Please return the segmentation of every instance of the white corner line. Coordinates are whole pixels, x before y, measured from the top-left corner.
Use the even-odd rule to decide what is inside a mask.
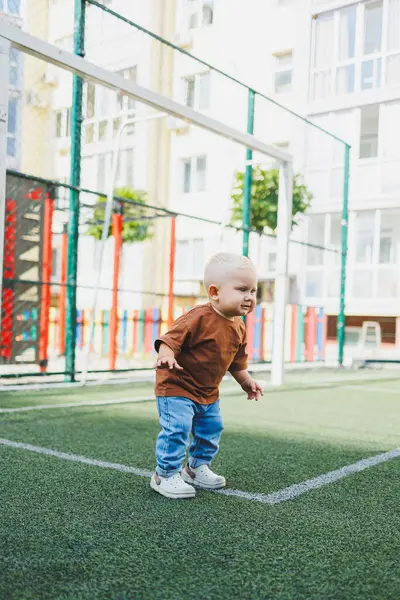
[[[400,457],[400,448],[370,457],[313,478],[268,494],[254,493],[232,489],[215,490],[214,492],[222,495],[235,497],[270,505],[275,505],[283,502],[292,500],[304,494],[374,466]],[[28,444],[0,438],[0,445],[32,452],[65,460],[110,469],[143,477],[150,478],[153,472],[117,463],[113,463],[89,458],[85,456],[61,452]]]

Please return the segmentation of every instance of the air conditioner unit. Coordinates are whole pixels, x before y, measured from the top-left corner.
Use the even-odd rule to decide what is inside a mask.
[[[193,41],[193,36],[192,31],[188,30],[176,34],[175,39],[176,45],[177,45],[184,49],[189,49],[192,47]]]
[[[43,74],[41,79],[43,84],[47,85],[51,87],[56,87],[58,84],[58,79],[56,74],[55,69],[52,65],[49,65],[44,74]]]
[[[184,133],[188,131],[189,129],[189,123],[180,119],[172,116],[167,118],[166,122],[168,129],[177,133]]]
[[[45,109],[48,107],[48,103],[44,99],[42,95],[38,93],[33,91],[29,91],[28,93],[27,91],[27,104],[35,108]]]

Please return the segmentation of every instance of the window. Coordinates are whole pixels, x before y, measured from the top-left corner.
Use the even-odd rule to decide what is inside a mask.
[[[70,108],[66,108],[56,111],[55,117],[56,115],[56,138],[62,138],[69,137],[70,133]]]
[[[202,25],[205,26],[212,25],[214,17],[213,3],[212,1],[208,1],[208,2],[203,3],[202,10]]]
[[[189,244],[190,240],[177,240],[176,245],[176,256],[175,267],[176,277],[181,278],[189,275],[190,269],[189,260],[190,262]]]
[[[212,25],[214,21],[214,4],[213,0],[186,0],[187,22],[187,26],[189,30],[192,30],[200,28],[204,28]]]
[[[197,191],[201,192],[206,190],[206,158],[204,157],[198,157],[196,163],[197,185]]]
[[[373,274],[371,270],[355,270],[353,273],[353,297],[356,298],[364,299],[372,297],[373,285]]]
[[[182,160],[182,164],[183,170],[182,174],[183,186],[182,184],[183,193],[202,192],[206,190],[207,164],[207,160],[205,156]]]
[[[314,77],[313,85],[314,93],[314,98],[322,98],[328,96],[330,93],[332,72],[333,58],[334,32],[334,24],[333,13],[319,16],[315,21],[314,36]]]
[[[323,247],[325,238],[325,215],[313,215],[309,218],[308,231],[308,243],[317,246]],[[322,265],[324,260],[324,252],[321,248],[307,247],[307,265],[312,266]]]
[[[374,60],[363,61],[361,67],[361,89],[364,90],[380,87],[381,83],[381,59],[372,59]]]
[[[360,137],[360,145],[359,154],[360,158],[373,158],[378,156],[379,119],[380,109],[379,105],[371,105],[373,106],[361,107],[361,114]]]
[[[337,72],[336,83],[336,93],[339,95],[354,92],[355,82],[355,65],[349,65],[342,67],[338,68]]]
[[[379,259],[380,264],[389,264],[395,262],[395,247],[393,241],[393,232],[390,230],[381,230],[380,246]]]
[[[133,187],[134,161],[134,150],[131,148],[123,150],[119,153],[118,165],[117,166],[116,185],[119,187]]]
[[[51,277],[52,281],[56,281],[58,280],[60,276],[59,261],[59,249],[57,248],[52,248],[52,268]]]
[[[0,12],[3,12],[18,16],[22,15],[21,14],[21,0],[0,0]]]
[[[62,128],[63,116],[62,111],[57,111],[56,116],[56,137],[58,138],[62,137]]]
[[[198,279],[202,279],[204,266],[204,239],[187,239],[185,240],[177,240],[176,249],[176,274],[177,278]]]
[[[318,298],[322,297],[323,293],[323,271],[322,270],[318,271],[312,271],[307,273],[306,280],[306,298]]]
[[[350,6],[339,11],[339,39],[338,56],[339,60],[347,60],[355,57],[355,45],[356,23],[356,6]]]
[[[184,99],[186,105],[192,108],[204,110],[209,108],[210,100],[210,72],[198,74],[189,76],[184,78]]]
[[[290,51],[276,56],[275,77],[275,92],[278,93],[290,92],[292,88],[292,51]]]
[[[117,187],[133,187],[134,183],[134,152],[133,148],[128,148],[119,152],[115,185]],[[106,194],[112,166],[112,153],[108,152],[97,155],[97,169],[96,190],[97,190]],[[87,158],[91,168],[94,168],[90,161],[91,157],[85,157]]]
[[[364,6],[365,13],[364,20],[364,41],[363,39],[364,47],[364,55],[380,52],[381,51],[382,39],[383,9],[383,1],[381,0],[377,2],[366,3]]]
[[[387,61],[386,82],[389,85],[400,85],[400,54],[396,54],[398,55],[393,55],[388,57]]]
[[[341,215],[337,214],[331,214],[330,232],[329,239],[329,246],[334,249],[338,251],[338,253],[332,254],[334,263],[337,265],[339,265],[341,261],[341,256],[339,253],[341,250]]]
[[[95,107],[96,89],[95,84],[91,82],[87,82],[85,86],[85,118],[91,118],[95,116]]]
[[[111,153],[107,153],[103,154],[98,154],[97,171],[97,191],[105,193],[106,191],[106,183],[108,178],[110,174],[111,162]]]
[[[397,210],[390,211],[385,210],[381,211],[380,228],[379,251],[379,264],[393,264],[397,262],[396,247],[399,241],[400,212]]]
[[[124,112],[135,109],[136,104],[136,100],[124,94],[119,93],[117,96],[117,107],[120,112]],[[136,82],[137,78],[137,67],[135,66],[129,68],[118,71],[118,74],[122,75],[126,79],[130,81]]]
[[[276,252],[271,252],[268,254],[267,267],[268,271],[271,272],[276,272],[277,258]]]
[[[15,158],[17,155],[17,129],[18,107],[18,100],[15,98],[10,98],[8,102],[8,110],[7,133],[7,156]]]
[[[333,62],[334,26],[333,13],[328,14],[319,16],[316,20],[315,31],[314,67],[318,69],[329,68]]]
[[[394,50],[400,49],[400,0],[389,0],[388,7],[388,37],[387,46],[389,51]]]
[[[191,77],[187,77],[184,79],[185,85],[185,104],[189,107],[193,108],[194,107],[195,99],[195,76],[189,76]]]
[[[193,249],[192,253],[193,257],[193,274],[198,277],[202,279],[203,278],[204,260],[204,239],[193,239]]]
[[[340,9],[319,15],[314,19],[313,80],[312,92],[314,99],[324,98],[334,93],[339,95],[370,90],[386,85],[400,85],[400,0],[365,0]],[[386,72],[385,82],[381,75]]]
[[[183,163],[183,192],[188,194],[191,190],[191,160],[185,160]]]
[[[10,63],[9,78],[9,82],[10,86],[14,87],[18,87],[20,82],[20,54],[15,48],[11,48],[10,53]]]
[[[211,76],[209,72],[205,73],[199,74],[199,85],[198,108],[200,109],[208,109],[210,100],[210,78]]]
[[[356,254],[355,259],[357,264],[371,264],[373,260],[374,234],[375,218],[375,211],[361,211],[356,216]]]

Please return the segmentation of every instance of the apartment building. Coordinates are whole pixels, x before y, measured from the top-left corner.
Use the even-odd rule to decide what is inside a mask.
[[[129,187],[144,190],[148,193],[149,203],[164,207],[168,202],[167,194],[170,171],[168,162],[169,150],[169,130],[165,123],[148,120],[153,111],[116,91],[85,81],[83,100],[81,187],[107,194],[111,172],[112,157],[119,128],[126,121],[131,121],[122,135],[115,187]],[[123,21],[103,11],[98,7],[86,4],[85,57],[90,61],[160,93],[169,94],[171,58],[162,44]],[[168,267],[167,261],[156,260],[157,254],[151,242],[142,244],[124,245],[120,288],[132,291],[120,296],[120,304],[126,308],[159,305],[162,292],[167,285]],[[72,76],[50,65],[48,69],[50,79],[54,82],[51,148],[53,153],[53,178],[67,182],[70,174]],[[174,23],[174,1],[165,4],[160,0],[153,0],[148,2],[115,0],[106,3],[116,12],[165,37],[171,37]],[[52,0],[49,4],[48,40],[60,48],[73,52],[73,13],[70,0]],[[89,236],[81,235],[78,277],[78,307],[85,308],[91,304],[91,291],[84,289],[93,285],[98,263],[99,243]],[[113,243],[111,239],[106,248],[102,268],[102,287],[110,287],[113,267]],[[152,232],[161,248],[168,243],[166,227],[155,221],[152,225]],[[102,291],[99,298],[99,308],[110,308],[111,292]],[[82,202],[89,205],[98,200],[95,195],[81,194]],[[69,200],[65,194],[65,207]],[[89,215],[90,209],[82,212]]]
[[[200,56],[347,141],[351,146],[349,251],[347,285],[347,313],[356,325],[368,317],[386,322],[387,340],[393,339],[400,298],[400,142],[397,134],[400,124],[400,0],[313,0],[279,0],[233,3],[220,0],[180,0],[176,21],[176,39],[196,56]],[[308,217],[293,233],[301,240],[327,247],[340,248],[340,231],[343,191],[344,149],[340,143],[263,101],[256,105],[255,133],[266,141],[286,147],[293,154],[295,167],[313,194],[312,206]],[[205,145],[202,133],[189,127],[185,135],[176,135],[171,143],[172,191],[178,206],[220,216],[229,209],[232,174],[239,164],[244,168],[243,150],[222,151],[223,143]],[[292,300],[324,307],[332,317],[329,328],[333,331],[339,305],[340,258],[337,254],[298,247],[291,253]],[[185,58],[176,61],[174,81],[183,101],[242,128],[246,121],[246,98],[237,86],[236,91],[217,74],[208,72],[198,65],[192,72],[184,71]],[[177,278],[182,280],[182,293],[188,290],[188,280],[199,278],[202,259],[210,244],[182,231],[178,245]],[[262,253],[261,279],[268,282],[274,275],[274,247],[268,243]],[[192,260],[186,259],[186,248],[197,248]]]
[[[225,0],[153,0],[149,2],[110,0],[107,5],[283,104],[351,143],[349,255],[347,285],[347,313],[356,319],[385,318],[392,331],[399,312],[400,208],[400,145],[396,131],[400,122],[400,0],[249,0],[245,3]],[[229,220],[234,173],[245,168],[244,148],[175,119],[133,124],[123,139],[117,183],[147,190],[151,201],[178,211],[223,221]],[[247,91],[202,64],[167,48],[131,27],[103,13],[98,7],[88,6],[87,15],[86,58],[244,131],[247,123]],[[286,148],[293,154],[295,168],[313,194],[312,208],[292,234],[296,240],[333,248],[339,248],[343,184],[344,150],[341,144],[258,96],[256,102],[255,134],[267,142]],[[52,178],[68,181],[70,165],[70,116],[72,77],[48,65],[41,75],[42,94],[32,94],[13,53],[11,62],[8,146],[9,166],[40,174],[50,174],[37,163],[51,167]],[[147,115],[147,109],[102,87],[87,84],[84,91],[82,186],[106,192],[115,134],[122,119]],[[218,227],[179,217],[177,225],[176,277],[175,292],[183,300],[201,294],[202,265],[209,254],[220,249],[241,249],[240,236]],[[340,255],[290,244],[291,301],[324,306],[331,317],[331,330],[339,307]],[[125,248],[124,262],[134,265],[120,286],[141,291],[166,292],[168,225],[157,222],[152,244]],[[49,41],[65,49],[73,49],[73,17],[70,0],[50,0],[39,13],[46,16],[39,22]],[[272,294],[276,254],[273,240],[251,236],[252,255],[257,257],[263,300]],[[46,133],[46,147],[34,154],[24,151],[20,139],[29,141],[27,135],[18,136],[22,122],[39,124]],[[24,16],[19,0],[2,0],[0,9],[15,20],[37,15],[37,3],[25,3],[31,10]],[[96,255],[93,239],[84,240],[86,260],[80,264],[80,281],[91,281]],[[104,264],[104,280],[111,279],[111,243]],[[23,88],[30,102],[30,113],[24,116],[20,100]],[[267,168],[276,166],[264,157],[252,156]],[[88,297],[84,294],[79,302],[87,307]],[[102,300],[105,306],[110,301],[106,294]]]

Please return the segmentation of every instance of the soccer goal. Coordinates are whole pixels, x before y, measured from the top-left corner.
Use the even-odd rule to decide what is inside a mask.
[[[35,58],[93,84],[102,86],[153,109],[157,115],[166,116],[179,122],[193,125],[200,129],[228,140],[243,147],[243,158],[246,149],[254,151],[275,161],[279,166],[279,189],[278,222],[276,233],[276,275],[275,279],[272,362],[272,385],[281,386],[284,380],[284,358],[286,309],[288,297],[288,251],[292,210],[292,185],[293,177],[292,156],[281,148],[269,145],[256,137],[193,109],[124,77],[120,74],[113,72],[31,35],[12,25],[5,22],[0,22],[0,218],[0,264],[3,264],[4,254],[6,196],[6,152],[8,105],[8,82],[10,67],[10,53],[14,48],[24,55]],[[107,233],[111,224],[113,195],[112,190],[117,165],[114,160],[110,189],[104,211],[103,231]],[[66,302],[76,311],[76,282],[69,278],[67,284]],[[0,279],[0,299],[4,315],[9,291]],[[68,260],[76,259],[77,249],[72,243]],[[103,266],[101,249],[96,268],[100,270]],[[67,344],[75,344],[75,336],[73,331],[72,340],[67,338]],[[105,233],[102,237],[102,245],[106,240]]]

